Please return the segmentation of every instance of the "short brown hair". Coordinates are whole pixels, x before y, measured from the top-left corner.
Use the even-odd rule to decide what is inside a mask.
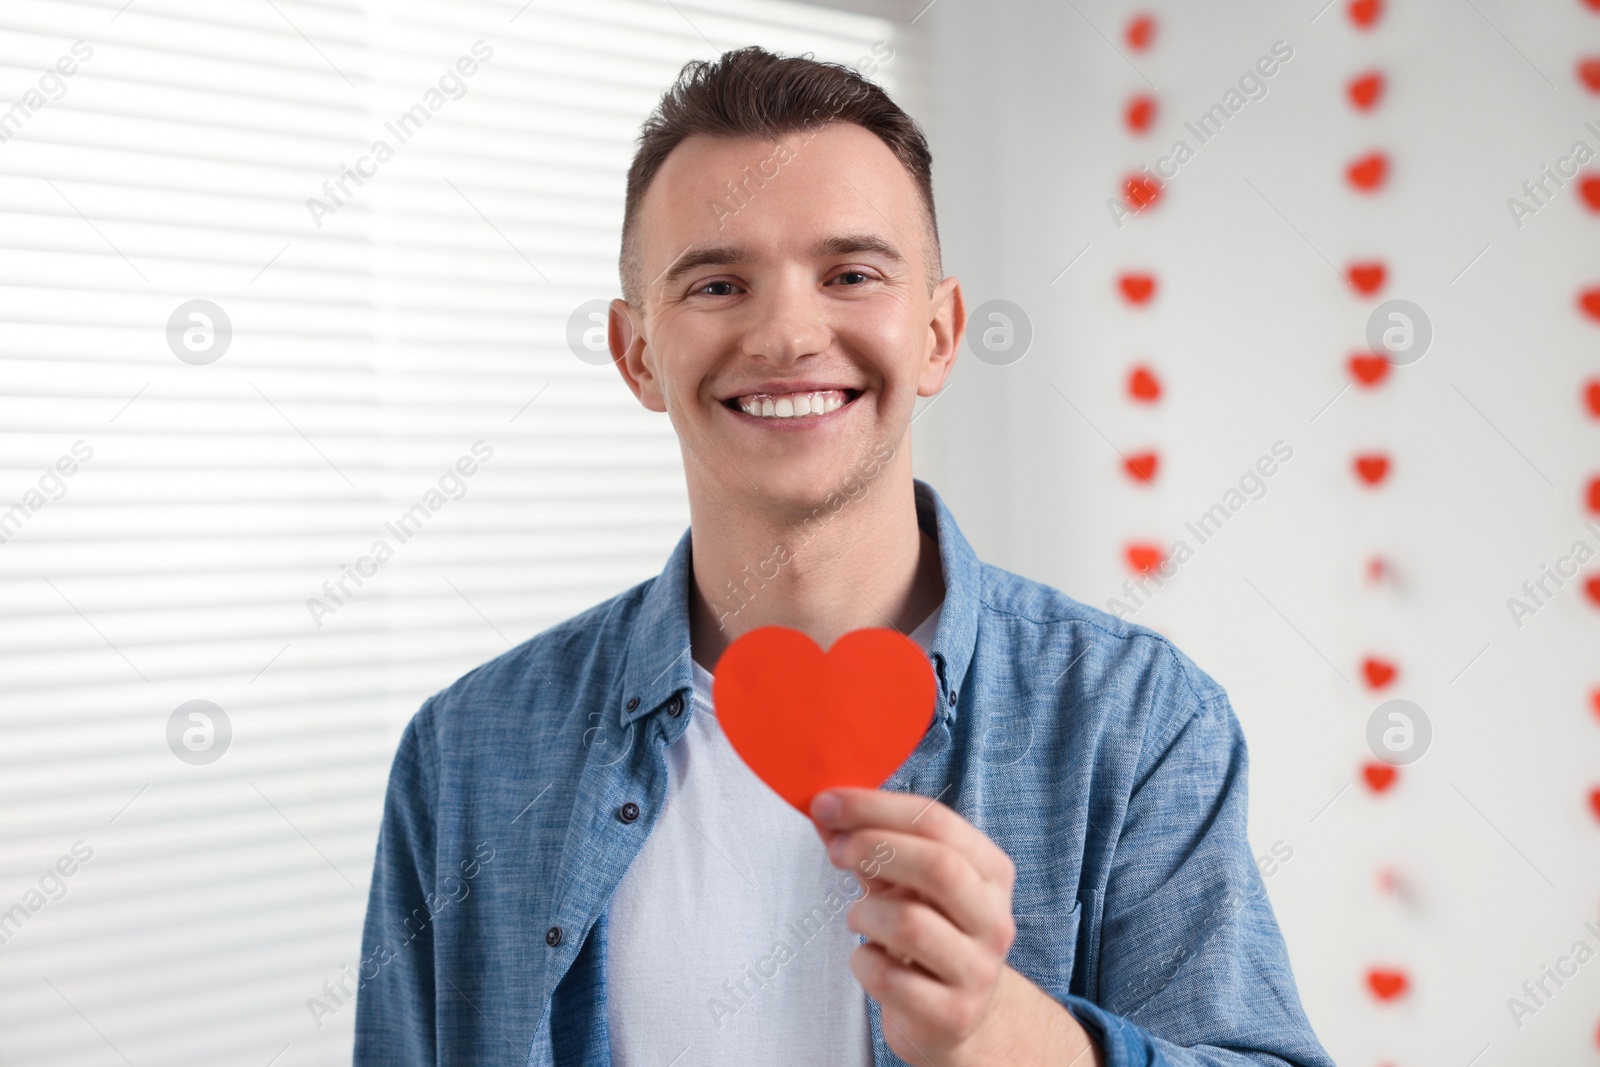
[[[628,175],[619,267],[624,299],[642,313],[638,217],[647,188],[673,148],[697,132],[722,137],[778,137],[835,123],[855,123],[877,136],[900,161],[917,186],[924,211],[929,253],[926,266],[930,291],[942,276],[931,176],[931,155],[921,128],[880,87],[846,65],[813,60],[809,54],[787,58],[755,46],[725,52],[714,61],[687,62],[642,127]]]

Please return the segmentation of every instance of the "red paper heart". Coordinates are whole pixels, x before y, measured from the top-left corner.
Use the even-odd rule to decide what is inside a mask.
[[[1597,819],[1600,819],[1600,786],[1591,790],[1589,797],[1591,808]]]
[[[1353,106],[1361,110],[1371,110],[1379,102],[1385,87],[1385,79],[1379,71],[1371,71],[1354,78],[1348,83],[1347,90]]]
[[[1398,777],[1398,770],[1394,766],[1381,762],[1372,761],[1365,763],[1362,769],[1363,776],[1369,789],[1376,794],[1380,794],[1386,791],[1394,784]]]
[[[1385,357],[1372,353],[1358,353],[1351,354],[1349,361],[1349,367],[1352,377],[1359,386],[1373,387],[1385,380],[1392,366]]]
[[[1399,670],[1392,663],[1375,657],[1369,657],[1364,660],[1362,665],[1365,678],[1369,686],[1375,690],[1384,688],[1391,684],[1397,676]]]
[[[1129,455],[1125,459],[1125,470],[1133,480],[1149,484],[1153,482],[1159,465],[1159,457],[1156,452],[1151,451]]]
[[[1367,978],[1368,987],[1378,1000],[1386,1002],[1406,994],[1409,984],[1408,978],[1405,972],[1397,969],[1373,968],[1368,971]]]
[[[1137,212],[1155,204],[1161,198],[1162,184],[1152,176],[1141,172],[1137,172],[1126,176],[1122,186],[1125,201]]]
[[[1598,687],[1591,692],[1591,700],[1594,713],[1600,719],[1600,687]]]
[[[1600,514],[1600,476],[1593,477],[1588,485],[1587,504],[1588,508],[1592,513]]]
[[[1137,574],[1147,574],[1163,564],[1166,552],[1160,547],[1149,543],[1133,543],[1126,546],[1125,555],[1129,566]]]
[[[1369,485],[1378,486],[1389,476],[1391,464],[1387,455],[1380,453],[1370,453],[1357,456],[1354,461],[1354,468],[1358,476]]]
[[[1600,377],[1589,381],[1585,387],[1585,399],[1591,415],[1596,418],[1600,418]]]
[[[1352,0],[1348,8],[1348,13],[1351,20],[1358,28],[1367,29],[1374,25],[1381,16],[1383,8],[1381,0]]]
[[[1155,29],[1155,21],[1149,14],[1138,14],[1128,22],[1125,32],[1125,37],[1130,47],[1136,51],[1143,51],[1147,49],[1153,40]]]
[[[1127,387],[1132,399],[1143,402],[1155,402],[1161,397],[1162,389],[1160,381],[1150,369],[1144,366],[1137,366],[1130,373]]]
[[[806,634],[783,626],[762,626],[741,636],[722,654],[714,673],[713,696],[717,720],[735,751],[759,778],[806,817],[816,793],[834,786],[877,788],[909,757],[931,724],[936,698],[936,682],[929,660],[915,643],[895,630],[880,628],[856,630],[841,636],[825,654]]]
[[[1363,294],[1374,294],[1383,285],[1386,277],[1386,269],[1383,263],[1378,261],[1353,262],[1348,269],[1348,277],[1351,285]]]
[[[1152,96],[1140,94],[1133,97],[1129,100],[1124,113],[1124,119],[1130,130],[1140,133],[1146,132],[1153,124],[1157,110],[1157,101]]]
[[[1591,92],[1600,93],[1600,57],[1589,57],[1580,61],[1577,67],[1577,72],[1581,80]]]
[[[1386,179],[1388,170],[1388,160],[1384,153],[1375,151],[1352,162],[1347,170],[1347,179],[1358,191],[1371,192],[1381,187]]]
[[[1119,277],[1119,285],[1124,298],[1129,302],[1136,305],[1146,303],[1155,292],[1156,282],[1152,275],[1143,273],[1125,273]]]
[[[1587,578],[1585,586],[1585,590],[1590,599],[1597,605],[1600,605],[1600,573]]]
[[[1590,211],[1600,212],[1600,175],[1589,175],[1582,178],[1578,186],[1581,199],[1585,202]]]
[[[1582,310],[1592,318],[1600,322],[1600,285],[1581,292],[1579,296],[1579,304]]]
[[[1600,0],[1585,0],[1587,6],[1596,11],[1600,11]]]

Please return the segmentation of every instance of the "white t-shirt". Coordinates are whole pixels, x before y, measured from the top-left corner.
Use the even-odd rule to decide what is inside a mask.
[[[607,1014],[613,1067],[686,1067],[733,1063],[748,1067],[870,1067],[873,1061],[866,997],[850,970],[848,960],[860,938],[846,926],[845,910],[863,891],[854,873],[833,868],[812,823],[764,784],[737,756],[720,728],[711,703],[711,673],[694,663],[694,711],[682,735],[666,749],[669,773],[665,809],[608,903]],[[938,608],[908,636],[926,650],[940,618]]]

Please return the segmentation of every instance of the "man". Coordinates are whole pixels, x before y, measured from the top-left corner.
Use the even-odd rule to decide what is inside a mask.
[[[620,374],[647,409],[668,414],[682,445],[692,522],[659,576],[537,636],[429,699],[405,731],[391,776],[365,931],[355,1057],[359,1064],[928,1065],[1332,1064],[1307,1023],[1246,835],[1246,746],[1224,691],[1162,637],[977,560],[935,491],[911,476],[909,428],[915,398],[937,395],[951,370],[966,319],[958,281],[941,273],[927,146],[915,124],[876,87],[845,68],[745,49],[687,67],[645,126],[628,181],[621,264],[624,299],[612,302],[608,337]],[[932,726],[882,790],[827,790],[805,818],[743,766],[717,725],[709,672],[738,636],[772,623],[799,629],[825,648],[852,629],[892,626],[925,648],[939,688]]]

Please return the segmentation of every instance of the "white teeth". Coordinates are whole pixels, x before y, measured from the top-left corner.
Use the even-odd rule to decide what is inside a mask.
[[[794,418],[826,414],[843,406],[846,401],[845,393],[841,390],[827,390],[817,392],[784,394],[780,395],[754,394],[739,398],[737,402],[741,410],[752,416],[771,418]]]

